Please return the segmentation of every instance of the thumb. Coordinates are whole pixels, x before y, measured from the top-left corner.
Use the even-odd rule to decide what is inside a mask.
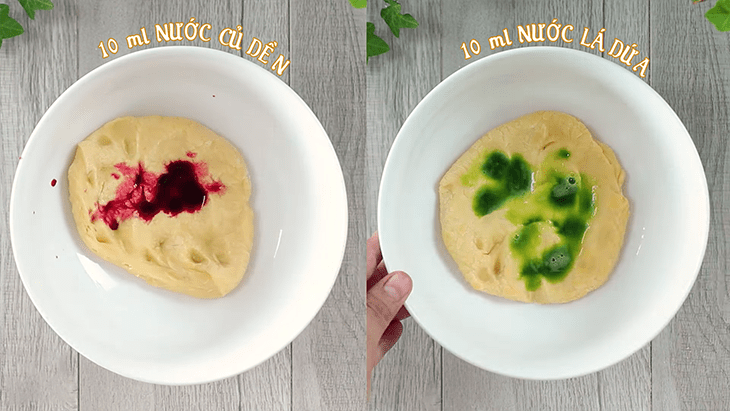
[[[368,340],[372,339],[377,343],[380,339],[387,328],[400,310],[412,289],[412,280],[405,272],[399,271],[394,271],[382,279],[371,288],[367,293],[367,316]]]

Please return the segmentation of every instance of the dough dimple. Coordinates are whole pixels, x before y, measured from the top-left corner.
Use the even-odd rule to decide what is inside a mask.
[[[629,212],[629,203],[622,193],[624,173],[613,151],[606,145],[594,139],[583,123],[566,113],[544,111],[529,114],[495,128],[479,139],[450,167],[439,183],[439,211],[442,237],[445,245],[468,283],[476,290],[517,301],[544,303],[562,303],[580,298],[605,283],[618,259],[623,243]],[[530,188],[525,193],[525,163],[532,173]],[[547,211],[535,206],[538,198],[552,208]]]
[[[251,184],[243,157],[230,143],[199,123],[185,118],[151,116],[119,118],[106,124],[79,143],[74,160],[68,171],[70,197],[73,215],[79,234],[87,247],[102,258],[123,268],[154,286],[200,298],[214,298],[226,295],[240,283],[249,261],[253,240],[253,211],[249,204]],[[161,206],[153,198],[177,198],[176,189],[150,184],[165,175],[179,177],[170,170],[174,168],[188,171],[207,192],[194,208],[172,204],[169,209]],[[116,199],[125,184],[129,199],[142,200],[140,207],[102,218],[103,207]]]
[[[101,135],[97,140],[99,145],[102,146],[106,146],[112,144],[112,143],[111,139],[107,136],[105,135]]]

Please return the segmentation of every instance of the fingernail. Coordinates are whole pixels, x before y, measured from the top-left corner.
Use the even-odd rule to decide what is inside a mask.
[[[409,276],[401,272],[397,272],[390,277],[383,286],[387,294],[393,298],[397,300],[401,299],[405,296],[410,292],[412,286],[412,282]]]

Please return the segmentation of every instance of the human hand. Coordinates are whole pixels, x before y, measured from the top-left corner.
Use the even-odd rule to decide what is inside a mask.
[[[366,264],[367,280],[367,363],[368,393],[370,389],[370,383],[372,370],[384,356],[386,352],[392,348],[402,333],[403,328],[401,321],[410,315],[403,305],[412,289],[412,280],[406,273],[399,271],[388,273],[383,262],[377,232],[367,242],[367,260]]]

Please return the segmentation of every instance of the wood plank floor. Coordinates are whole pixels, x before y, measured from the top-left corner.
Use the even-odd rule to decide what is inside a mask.
[[[365,99],[364,10],[354,10],[346,1],[318,0],[312,2],[235,0],[96,1],[56,0],[54,10],[37,12],[35,21],[28,20],[18,4],[10,1],[11,13],[26,29],[26,34],[3,42],[0,52],[0,136],[2,143],[2,166],[0,170],[0,380],[0,410],[253,410],[257,411],[362,409],[365,399],[365,301],[363,276],[365,231],[364,206]],[[42,114],[64,90],[92,69],[129,53],[123,38],[146,27],[152,38],[155,23],[188,22],[191,17],[202,23],[210,23],[216,30],[241,25],[246,33],[265,41],[278,41],[277,51],[292,61],[281,79],[292,87],[314,111],[329,134],[343,168],[350,207],[348,243],[340,275],[326,304],[306,330],[289,346],[253,370],[219,382],[193,386],[171,387],[148,384],[124,378],[95,365],[65,344],[43,321],[24,291],[12,255],[8,228],[8,206],[11,184],[22,148]],[[112,37],[119,41],[119,53],[103,60],[97,44]],[[170,44],[209,47],[252,58],[213,41],[196,40]],[[141,49],[159,46],[155,41]]]
[[[369,59],[368,70],[368,105],[367,228],[375,231],[378,184],[388,150],[408,114],[435,85],[458,69],[500,50],[489,51],[487,39],[508,27],[512,33],[519,24],[560,22],[574,25],[578,34],[586,26],[593,32],[606,28],[606,53],[615,37],[635,46],[652,60],[645,81],[664,97],[685,124],[697,147],[708,178],[712,211],[710,237],[704,264],[693,291],[675,319],[654,341],[621,363],[597,373],[564,381],[538,382],[504,377],[478,369],[441,348],[411,320],[406,320],[403,337],[375,371],[369,410],[428,410],[451,411],[474,410],[730,410],[730,284],[727,274],[730,257],[730,189],[728,139],[730,124],[730,38],[705,21],[703,15],[713,4],[693,5],[681,0],[654,1],[639,0],[564,2],[552,0],[521,0],[490,2],[475,0],[402,1],[403,12],[411,13],[421,24],[416,30],[404,29],[396,40],[385,28],[378,33],[393,47],[390,53]],[[483,49],[479,56],[466,61],[459,45],[473,38],[480,40]],[[598,50],[588,50],[576,41],[568,45],[561,42],[545,44],[578,49],[606,56]],[[380,17],[378,8],[369,8],[367,17],[376,23]],[[524,46],[515,41],[511,48]]]
[[[354,10],[346,0],[290,1],[220,0],[98,1],[56,0],[54,10],[37,12],[35,20],[27,19],[18,3],[8,0],[11,14],[27,29],[24,35],[4,41],[0,53],[0,318],[0,410],[237,410],[270,411],[320,410],[437,411],[488,410],[730,410],[730,190],[730,34],[718,32],[702,17],[715,1],[693,5],[687,0],[588,0],[580,2],[549,0],[508,0],[488,3],[482,0],[401,0],[402,8],[420,22],[418,29],[403,29],[396,39],[381,25],[377,31],[391,46],[391,51],[365,63],[365,20],[380,22],[380,4],[372,0],[368,10]],[[594,31],[605,27],[608,46],[614,37],[633,44],[651,60],[645,81],[654,88],[677,113],[695,142],[707,176],[711,202],[711,226],[705,259],[695,287],[678,314],[662,333],[633,356],[608,369],[579,378],[549,382],[526,381],[499,376],[469,365],[435,343],[413,320],[406,320],[401,340],[375,370],[370,401],[365,405],[365,342],[364,243],[376,227],[377,194],[383,165],[398,130],[418,102],[445,77],[479,59],[499,51],[484,46],[489,37],[520,24],[549,23],[553,20]],[[293,61],[281,79],[291,86],[313,110],[329,134],[345,175],[350,211],[348,242],[340,275],[327,302],[309,327],[288,347],[253,370],[217,383],[172,388],[137,382],[104,370],[74,351],[52,331],[38,313],[23,288],[12,256],[8,220],[10,189],[21,152],[38,120],[55,99],[79,78],[100,65],[132,52],[125,47],[108,59],[101,59],[98,43],[111,37],[119,39],[157,23],[188,21],[192,16],[217,28],[242,26],[247,34],[278,42],[278,50]],[[482,54],[465,61],[459,44],[473,38],[482,41]],[[234,52],[216,41],[184,43]],[[587,51],[576,42],[550,44]]]

